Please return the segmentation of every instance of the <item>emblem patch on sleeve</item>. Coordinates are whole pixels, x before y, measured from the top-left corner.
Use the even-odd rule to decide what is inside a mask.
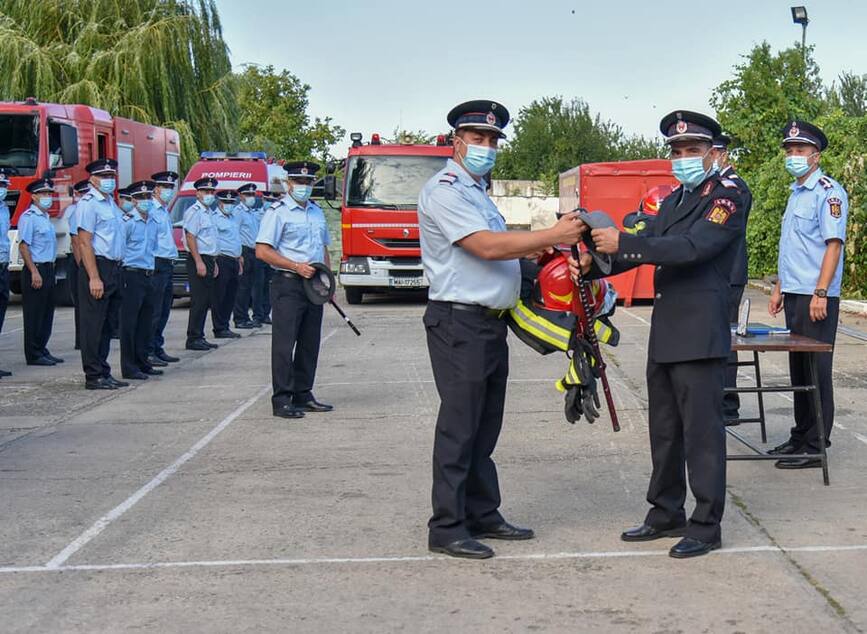
[[[732,200],[723,198],[719,198],[714,200],[706,217],[708,221],[721,225],[726,223],[731,216],[736,210],[736,206]]]
[[[830,213],[833,218],[840,218],[842,214],[842,200],[837,197],[832,197],[827,200],[829,207]]]

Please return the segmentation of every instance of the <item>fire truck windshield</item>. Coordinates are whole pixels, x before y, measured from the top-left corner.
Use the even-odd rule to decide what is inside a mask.
[[[350,159],[347,171],[346,206],[388,209],[415,209],[421,189],[434,174],[444,167],[447,157],[441,156],[416,156],[400,155],[384,156],[355,156]]]
[[[32,175],[36,172],[39,144],[39,117],[32,115],[20,115],[0,114],[0,167],[15,167],[21,175]]]

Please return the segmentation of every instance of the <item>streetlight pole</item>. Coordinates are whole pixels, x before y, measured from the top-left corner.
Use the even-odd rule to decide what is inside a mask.
[[[791,11],[793,22],[802,26],[802,55],[806,67],[806,31],[809,20],[806,7],[804,6],[796,6],[791,7]]]

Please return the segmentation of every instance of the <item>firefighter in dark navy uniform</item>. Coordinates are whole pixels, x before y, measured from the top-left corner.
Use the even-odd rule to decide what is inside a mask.
[[[436,425],[433,454],[432,516],[429,521],[428,549],[455,557],[484,559],[495,553],[478,539],[526,540],[535,537],[532,530],[511,525],[499,514],[500,494],[496,467],[492,457],[501,430],[508,374],[507,324],[501,315],[517,304],[521,282],[519,258],[538,254],[558,243],[576,243],[586,226],[570,213],[553,227],[537,231],[507,231],[505,220],[489,197],[485,177],[494,166],[498,143],[509,120],[509,112],[499,103],[485,100],[463,103],[451,110],[446,120],[455,129],[453,158],[422,189],[418,204],[422,260],[430,285],[428,306],[423,319],[434,378],[441,402]]]
[[[715,164],[721,177],[736,183],[742,198],[746,225],[748,221],[752,203],[752,194],[748,185],[738,176],[729,160],[728,148],[732,138],[720,133],[713,141],[713,148],[715,155]],[[729,315],[730,322],[737,323],[739,318],[739,309],[748,277],[748,259],[746,239],[746,232],[740,239],[730,278]],[[723,408],[726,424],[738,424],[740,401],[738,394],[733,392],[724,394],[723,401]],[[737,353],[732,351],[726,373],[726,387],[737,387],[738,366],[734,365],[738,359]]]
[[[726,476],[726,450],[722,402],[727,359],[730,353],[729,293],[731,272],[745,229],[746,218],[743,199],[737,183],[716,173],[713,163],[712,141],[721,131],[715,119],[696,113],[678,110],[663,118],[660,127],[670,148],[674,176],[682,183],[662,203],[657,219],[644,234],[630,235],[613,228],[594,229],[591,234],[598,252],[615,255],[614,274],[641,264],[657,264],[654,281],[656,292],[648,347],[647,382],[652,471],[647,498],[652,507],[641,525],[623,532],[623,541],[645,541],[666,537],[684,537],[669,550],[672,557],[684,558],[702,555],[720,547]],[[684,508],[687,489],[687,473],[696,505],[688,522]]]

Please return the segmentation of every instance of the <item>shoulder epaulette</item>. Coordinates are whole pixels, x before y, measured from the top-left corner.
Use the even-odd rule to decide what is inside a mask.
[[[736,183],[732,180],[725,178],[720,180],[720,182],[724,187],[731,188],[736,188],[738,187]]]
[[[834,185],[834,181],[826,176],[821,176],[819,182],[823,188],[827,190],[833,189]]]
[[[123,216],[123,220],[126,221],[130,220],[134,217],[130,214],[124,214]]]
[[[92,200],[94,196],[92,192],[90,191],[89,191],[83,195],[81,199],[82,200]]]
[[[448,172],[441,175],[438,182],[441,183],[450,184],[450,185],[455,183],[458,177],[457,174]]]

